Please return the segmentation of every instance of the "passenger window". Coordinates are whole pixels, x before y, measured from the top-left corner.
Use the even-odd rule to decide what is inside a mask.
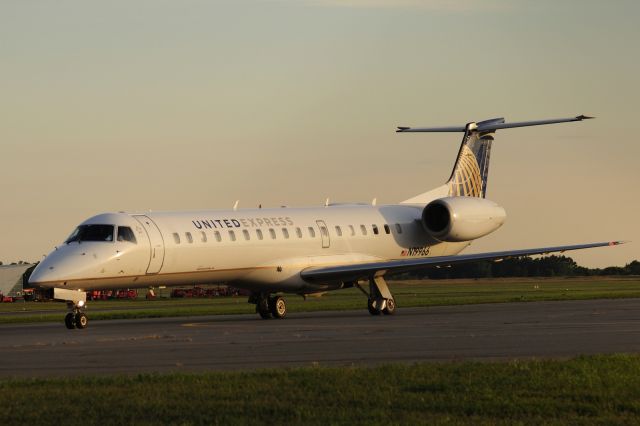
[[[233,230],[229,230],[228,233],[231,241],[236,241],[236,239],[235,232]]]
[[[349,225],[349,229],[350,229],[351,236],[355,236],[355,229],[353,225]]]
[[[176,244],[180,244],[180,237],[178,233],[173,233],[174,240]]]
[[[400,224],[398,223],[395,224],[395,225],[397,233],[400,234],[402,233],[402,228]]]
[[[221,235],[219,231],[214,231],[214,236],[217,242],[220,242],[222,238],[221,239]]]
[[[274,239],[276,238],[276,234],[274,229],[270,228],[269,231],[271,238]]]
[[[244,236],[245,240],[250,240],[250,236],[249,231],[245,229],[245,230],[242,231]]]
[[[390,234],[390,229],[388,225],[386,224],[385,223],[384,228],[386,234]]]
[[[130,242],[136,244],[136,239],[134,234],[131,228],[129,227],[118,227],[117,240],[120,241],[125,241]]]
[[[289,239],[289,233],[287,228],[282,228],[282,232],[285,239]]]
[[[337,236],[342,236],[342,231],[340,226],[335,226],[335,228]]]
[[[257,228],[256,233],[258,240],[263,240],[263,234],[262,230],[258,229]]]
[[[376,236],[377,234],[378,236],[379,232],[377,225],[373,224],[372,226],[373,232]]]
[[[320,228],[322,236],[327,237],[328,237],[328,231],[326,227],[324,226],[320,226]]]
[[[308,227],[308,231],[311,238],[315,238],[315,231],[313,227]]]
[[[201,231],[201,241],[204,243],[208,242],[207,241],[207,236],[205,232],[203,231]]]
[[[367,235],[367,231],[365,225],[360,225],[360,227],[362,235],[366,236]]]
[[[301,228],[297,227],[296,228],[296,233],[298,237],[298,238],[302,238],[302,232]]]
[[[186,232],[185,234],[186,238],[189,243],[193,243],[193,241],[192,234],[190,232]]]

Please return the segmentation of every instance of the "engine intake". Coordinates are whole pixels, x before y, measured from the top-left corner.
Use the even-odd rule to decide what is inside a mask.
[[[482,198],[470,197],[447,197],[432,201],[424,209],[422,215],[422,223],[428,234],[437,240],[445,242],[458,242],[474,240],[495,231],[503,224],[506,218],[506,211],[494,202]]]

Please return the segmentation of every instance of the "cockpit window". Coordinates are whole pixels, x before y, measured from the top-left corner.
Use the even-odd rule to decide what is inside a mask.
[[[137,242],[134,234],[131,228],[127,227],[119,226],[117,232],[117,240],[120,241],[125,241],[130,242],[136,244]]]
[[[112,242],[114,235],[114,225],[80,225],[64,243],[91,241],[97,241]]]

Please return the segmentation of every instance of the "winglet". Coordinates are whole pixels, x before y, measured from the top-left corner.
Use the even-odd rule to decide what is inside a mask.
[[[609,246],[615,246],[625,244],[631,242],[629,241],[611,241],[613,242],[609,242]]]

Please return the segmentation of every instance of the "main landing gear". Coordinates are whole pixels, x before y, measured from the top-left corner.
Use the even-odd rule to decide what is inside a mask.
[[[64,301],[67,303],[68,312],[64,319],[65,326],[69,329],[85,329],[88,325],[88,318],[84,311],[86,307],[86,293],[82,291],[54,288],[53,295],[53,299]]]
[[[391,315],[395,313],[396,309],[396,304],[394,299],[388,288],[387,284],[382,275],[371,277],[369,281],[369,293],[358,284],[353,284],[367,296],[367,306],[368,310],[371,315],[381,315],[379,314]]]
[[[273,318],[280,319],[285,317],[287,312],[286,303],[284,298],[276,295],[271,295],[267,293],[254,293],[249,298],[248,302],[256,305],[256,311],[262,319],[268,319]]]

